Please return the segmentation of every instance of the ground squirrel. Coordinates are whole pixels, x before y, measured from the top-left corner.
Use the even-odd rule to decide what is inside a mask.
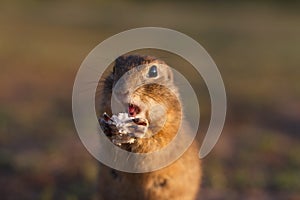
[[[114,88],[114,94],[120,103],[127,107],[128,116],[146,118],[150,124],[146,134],[149,136],[142,138],[137,138],[133,143],[120,145],[120,148],[137,153],[146,153],[156,151],[166,146],[175,136],[182,119],[181,104],[177,88],[173,82],[173,76],[172,72],[165,62],[152,56],[129,55],[127,56],[121,56],[116,59],[113,70],[108,76],[104,77],[100,89],[100,100],[98,113],[102,113],[106,112],[111,115],[111,100],[113,88]],[[200,161],[197,154],[197,145],[195,141],[184,154],[177,160],[170,165],[166,167],[156,171],[145,173],[128,173],[115,170],[103,165],[100,166],[99,175],[99,183],[100,199],[107,200],[179,200],[194,200],[198,197],[201,179],[201,170]],[[156,106],[160,106],[165,109],[164,117],[152,111]],[[128,77],[123,78],[122,76],[129,72]],[[107,137],[111,135],[106,131]],[[183,130],[188,132],[188,127]],[[118,87],[114,87],[118,83]]]

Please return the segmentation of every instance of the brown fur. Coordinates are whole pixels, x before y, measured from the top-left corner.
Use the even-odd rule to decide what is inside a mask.
[[[99,191],[100,195],[103,200],[168,200],[195,200],[199,193],[201,174],[201,170],[200,161],[197,154],[197,145],[195,141],[184,154],[180,158],[170,165],[157,171],[146,173],[140,173],[136,174],[117,171],[100,164],[99,179]],[[146,104],[155,102],[156,103],[162,105],[166,108],[166,122],[164,127],[156,134],[149,138],[140,138],[133,144],[121,146],[122,148],[132,152],[141,153],[146,153],[158,150],[166,146],[175,136],[179,127],[182,117],[180,101],[172,91],[176,91],[175,85],[170,83],[174,90],[162,85],[154,83],[142,86],[133,92],[132,98],[136,98]],[[100,89],[102,93],[100,103],[100,113],[106,112],[110,113],[110,101],[113,85],[121,76],[129,70],[134,68],[142,64],[151,64],[152,62],[165,63],[151,56],[140,56],[132,55],[130,56],[123,56],[118,58],[115,63],[114,70],[109,76],[105,78],[102,86]],[[188,132],[188,125],[183,129]],[[153,105],[149,105],[149,110]]]

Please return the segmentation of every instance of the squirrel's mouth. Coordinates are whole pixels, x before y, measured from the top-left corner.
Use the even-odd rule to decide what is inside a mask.
[[[128,112],[129,116],[133,117],[137,117],[135,116],[141,112],[140,106],[139,108],[137,105],[129,103],[128,106]]]

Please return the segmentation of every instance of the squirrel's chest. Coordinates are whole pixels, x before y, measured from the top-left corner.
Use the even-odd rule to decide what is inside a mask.
[[[155,200],[159,199],[162,200],[166,199],[183,200],[193,200],[200,186],[199,177],[200,179],[200,166],[195,163],[191,163],[185,162],[185,165],[180,160],[167,167],[160,170],[148,173],[137,174],[121,172],[105,167],[106,168],[103,172],[103,176],[100,177],[101,181],[100,185],[104,199],[108,200],[113,199],[119,199]]]

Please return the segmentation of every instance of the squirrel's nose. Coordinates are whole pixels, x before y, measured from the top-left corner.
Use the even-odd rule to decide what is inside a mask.
[[[118,98],[120,102],[128,102],[129,95],[129,91],[120,91],[116,93],[117,100]]]
[[[122,95],[128,96],[129,92],[130,91],[124,91],[126,92],[121,92]]]
[[[120,92],[119,96],[120,95],[121,97],[125,97],[124,98],[129,96],[129,91],[123,91],[125,92]]]

